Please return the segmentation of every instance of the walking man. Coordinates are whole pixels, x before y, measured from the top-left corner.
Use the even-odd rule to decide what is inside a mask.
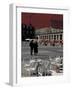
[[[34,50],[33,40],[31,40],[30,45],[30,54],[33,55],[33,48]]]

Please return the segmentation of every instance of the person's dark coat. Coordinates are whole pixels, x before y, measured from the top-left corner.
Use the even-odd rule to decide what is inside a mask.
[[[33,39],[30,43],[30,46],[33,50]]]
[[[33,40],[31,41],[29,47],[30,45],[30,52],[32,56],[33,53],[34,45],[33,44]]]
[[[37,54],[38,52],[38,43],[36,42],[34,42],[34,53]]]

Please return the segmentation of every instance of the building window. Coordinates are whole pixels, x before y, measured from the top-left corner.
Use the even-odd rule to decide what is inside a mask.
[[[62,40],[62,33],[60,36],[60,40]]]
[[[54,40],[56,40],[56,35],[54,35]]]
[[[53,36],[52,34],[52,38],[53,40]]]

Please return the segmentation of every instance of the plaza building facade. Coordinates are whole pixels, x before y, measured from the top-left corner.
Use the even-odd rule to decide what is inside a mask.
[[[63,30],[62,29],[58,29],[50,27],[48,28],[43,28],[36,30],[36,35],[38,38],[39,43],[45,45],[59,46],[63,46]]]

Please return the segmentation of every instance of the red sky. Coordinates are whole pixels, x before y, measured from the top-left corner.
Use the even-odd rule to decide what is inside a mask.
[[[47,14],[33,13],[22,13],[21,16],[22,24],[24,24],[29,25],[31,21],[32,27],[33,25],[36,29],[39,28],[50,27],[51,25],[56,28],[61,28],[62,30],[63,26],[63,25],[59,23],[58,23],[60,20],[63,24],[63,15],[57,14]],[[51,24],[52,19],[53,20],[58,21],[57,24],[55,25]],[[55,24],[55,23],[54,22],[54,24]]]

